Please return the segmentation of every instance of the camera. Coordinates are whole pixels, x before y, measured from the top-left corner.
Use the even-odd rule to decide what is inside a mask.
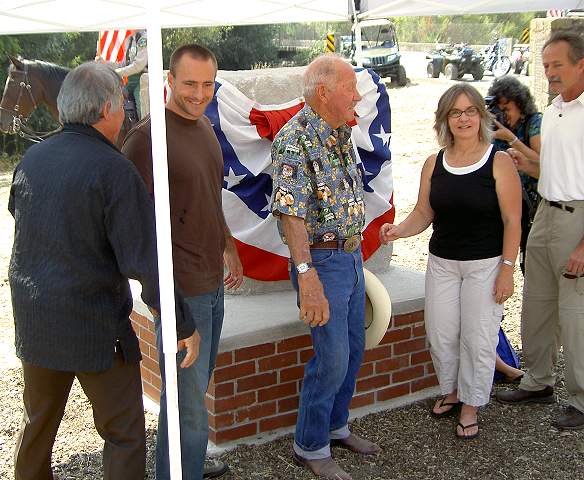
[[[498,103],[498,98],[495,96],[485,96],[485,104],[487,109],[501,125],[507,126],[507,118],[506,113],[499,108]],[[496,125],[493,125],[494,128],[497,129]]]

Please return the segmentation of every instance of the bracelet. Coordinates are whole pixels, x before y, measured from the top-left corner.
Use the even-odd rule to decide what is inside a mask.
[[[513,145],[514,144],[519,140],[517,136],[515,136],[514,139],[513,139],[509,142],[508,143],[509,145]]]
[[[504,260],[501,260],[501,263],[508,266],[513,267],[514,267],[514,262],[511,261],[506,259],[502,259]]]

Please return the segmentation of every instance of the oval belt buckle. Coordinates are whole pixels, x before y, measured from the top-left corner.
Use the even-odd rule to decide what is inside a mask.
[[[359,235],[355,235],[345,240],[344,247],[344,251],[347,253],[351,253],[355,251],[358,247],[360,244],[360,237]]]

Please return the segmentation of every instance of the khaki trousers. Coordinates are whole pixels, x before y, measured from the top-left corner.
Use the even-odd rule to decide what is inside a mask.
[[[76,376],[92,405],[94,421],[97,431],[105,441],[103,452],[103,479],[108,480],[143,480],[145,476],[145,426],[139,363],[124,364],[121,353],[117,353],[113,367],[106,371],[86,373],[49,370],[22,361],[24,381],[24,415],[15,450],[15,480],[53,480],[51,465],[52,449],[73,381]]]
[[[504,306],[496,303],[493,293],[494,283],[500,269],[500,256],[486,259],[465,261],[448,260],[430,254],[426,273],[425,308],[425,320],[427,336],[430,344],[430,351],[442,394],[446,395],[457,390],[459,399],[464,403],[471,406],[482,406],[489,402],[494,373],[499,330]]]
[[[584,236],[584,201],[561,202],[575,210],[570,212],[551,206],[544,200],[540,203],[527,243],[526,269],[523,299],[522,324],[521,330],[523,347],[524,360],[527,371],[522,380],[520,388],[530,391],[536,391],[555,384],[554,368],[560,343],[563,347],[566,368],[565,375],[566,388],[568,392],[568,403],[584,412],[584,278],[574,279],[566,279],[562,275],[570,255]]]

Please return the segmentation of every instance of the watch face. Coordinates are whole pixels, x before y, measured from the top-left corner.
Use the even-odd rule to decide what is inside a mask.
[[[298,273],[302,274],[303,273],[307,272],[309,269],[309,265],[306,263],[299,263],[296,268]]]

